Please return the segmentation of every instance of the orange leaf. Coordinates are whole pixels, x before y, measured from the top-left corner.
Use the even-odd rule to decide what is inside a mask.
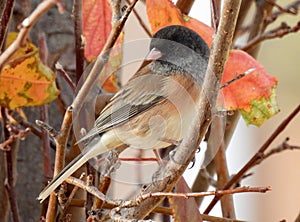
[[[119,68],[122,62],[122,55],[123,57],[122,50],[122,43],[124,38],[124,34],[125,33],[121,32],[116,42],[114,47],[111,50],[109,55],[109,59],[107,63],[105,65],[102,72],[107,77],[105,81],[102,86],[103,90],[107,92],[116,93],[119,89],[119,84],[118,86],[119,81],[118,77],[115,73]]]
[[[243,73],[249,69],[254,68],[254,72],[224,88],[222,91],[225,98],[225,108],[230,109],[240,109],[244,118],[248,123],[260,125],[267,119],[278,112],[278,109],[275,97],[275,91],[277,84],[277,79],[274,77],[268,74],[261,64],[245,52],[238,50],[232,50],[225,67],[222,82],[223,83],[230,81],[237,75]],[[181,13],[179,9],[169,0],[146,0],[146,2],[148,17],[153,33],[166,26],[173,25],[180,25],[185,26],[193,30],[199,34],[210,47],[212,43],[214,31],[212,28],[197,20]]]
[[[169,0],[146,0],[147,11],[148,17],[151,27],[152,33],[155,33],[162,28],[171,25],[180,25],[185,26],[193,30],[199,34],[205,41],[210,47],[212,42],[213,29],[205,24],[195,19],[181,13],[179,9]]]
[[[170,204],[171,207],[173,211],[173,216],[175,221],[178,222],[187,222],[185,221],[194,222],[201,222],[202,218],[198,208],[198,206],[194,198],[190,198],[186,199],[187,198],[172,197],[168,197]],[[175,188],[176,193],[191,193],[191,190],[186,183],[186,182],[182,176],[177,183]]]
[[[42,63],[39,58],[37,48],[27,40],[25,47],[19,49],[4,67],[0,76],[0,105],[2,105],[12,109],[25,106],[36,106],[51,102],[51,101],[57,97],[58,93],[55,83],[55,76],[51,69],[44,65]],[[17,37],[17,33],[9,33],[8,36],[7,46]]]
[[[104,45],[111,30],[111,25],[112,11],[110,6],[107,0],[82,0],[82,28],[84,37],[86,42],[84,52],[85,57],[88,61],[92,61],[98,56],[102,49]]]
[[[153,33],[157,32],[160,29],[166,26],[173,25],[183,25],[184,21],[179,10],[171,1],[167,0],[162,1],[160,0],[146,0],[147,12],[149,21],[150,21],[152,32]]]

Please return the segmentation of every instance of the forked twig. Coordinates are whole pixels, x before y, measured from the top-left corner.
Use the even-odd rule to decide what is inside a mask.
[[[255,165],[265,151],[277,137],[287,126],[294,118],[300,111],[300,105],[298,105],[288,117],[284,120],[282,122],[266,141],[260,148],[257,152],[244,166],[240,171],[231,178],[223,188],[223,190],[229,189],[231,187],[238,181],[242,178],[245,173],[254,165]],[[208,214],[210,211],[215,205],[219,200],[221,196],[222,195],[214,197],[214,198],[211,202],[207,208],[204,213]]]

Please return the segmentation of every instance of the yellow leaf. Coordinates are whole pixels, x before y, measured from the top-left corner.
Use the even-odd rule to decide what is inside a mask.
[[[18,50],[4,67],[0,75],[0,105],[5,106],[11,109],[14,109],[18,107],[29,106],[36,106],[48,103],[55,99],[59,92],[55,83],[55,75],[50,68],[49,68],[42,63],[38,55],[38,50],[28,39],[26,45]],[[7,46],[13,42],[17,35],[16,33],[9,33],[8,35]]]

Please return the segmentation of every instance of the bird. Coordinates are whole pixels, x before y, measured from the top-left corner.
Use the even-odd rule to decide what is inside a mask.
[[[210,53],[210,49],[203,39],[194,31],[186,27],[178,25],[171,25],[160,29],[155,33],[151,39],[148,53],[139,69],[129,80],[111,99],[101,112],[99,116],[96,120],[92,129],[82,138],[76,143],[81,143],[89,139],[97,137],[95,140],[90,140],[81,153],[70,162],[43,190],[38,196],[38,200],[43,201],[66,179],[90,159],[113,149],[117,149],[124,146],[142,149],[158,149],[167,147],[183,139],[191,122],[196,114],[197,104],[200,100],[201,94],[201,86],[204,79]]]

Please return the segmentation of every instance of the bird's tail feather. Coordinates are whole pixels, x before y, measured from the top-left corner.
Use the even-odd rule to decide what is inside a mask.
[[[37,199],[41,202],[42,202],[60,185],[64,180],[70,176],[86,162],[90,159],[107,151],[106,147],[102,145],[98,146],[96,146],[100,144],[91,143],[88,145],[87,149],[86,147],[87,152],[82,152],[67,165],[44,189],[39,195]],[[101,144],[101,140],[97,142]],[[90,145],[93,147],[88,146]]]

